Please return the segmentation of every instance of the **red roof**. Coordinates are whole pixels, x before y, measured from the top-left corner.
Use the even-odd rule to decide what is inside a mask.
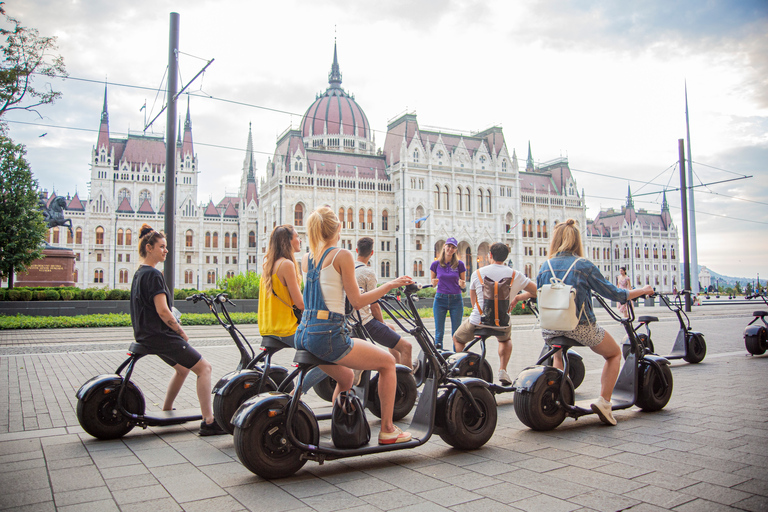
[[[149,214],[153,214],[155,213],[151,206],[149,200],[145,198],[140,207],[138,211],[138,213]]]
[[[233,202],[229,202],[225,211],[224,212],[224,217],[227,217],[234,218],[238,217],[238,213],[234,206]]]
[[[253,199],[258,205],[258,192],[256,183],[252,182],[248,182],[247,186],[246,195],[246,203],[249,204]]]
[[[206,209],[204,213],[204,216],[214,216],[218,217],[221,215],[219,211],[214,205],[212,201],[213,200],[209,200],[209,204]]]
[[[123,198],[118,207],[117,208],[117,212],[124,213],[133,213],[134,211],[131,207],[130,202],[129,202],[127,197],[123,197]]]
[[[68,210],[79,211],[83,211],[85,210],[85,206],[81,201],[79,198],[77,193],[76,193],[70,202],[67,208]]]

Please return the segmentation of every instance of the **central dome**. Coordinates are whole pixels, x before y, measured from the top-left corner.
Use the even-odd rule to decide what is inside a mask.
[[[371,139],[371,133],[369,124],[365,114],[354,98],[345,92],[341,85],[342,78],[337,59],[336,47],[334,45],[334,55],[332,67],[329,77],[329,86],[323,94],[319,95],[315,101],[307,110],[302,119],[300,130],[308,147],[333,149],[340,148],[347,150],[360,150],[367,152],[372,150],[372,144],[367,144]]]

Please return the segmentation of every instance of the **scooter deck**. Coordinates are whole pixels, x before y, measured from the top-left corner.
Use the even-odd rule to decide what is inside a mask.
[[[612,402],[612,410],[619,410],[626,409],[631,407],[635,404],[628,400],[613,397]],[[593,400],[580,400],[575,403],[575,406],[581,410],[579,411],[588,414],[594,414],[591,408],[591,404],[595,401]]]
[[[143,418],[146,423],[152,426],[178,424],[185,423],[191,421],[197,421],[202,420],[202,415],[199,409],[187,409],[185,410],[155,411],[145,414]]]

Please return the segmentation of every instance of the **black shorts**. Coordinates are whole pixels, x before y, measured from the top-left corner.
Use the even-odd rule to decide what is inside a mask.
[[[388,348],[393,349],[402,337],[385,324],[375,319],[373,319],[364,325],[365,330],[367,331],[373,341]]]
[[[188,369],[190,369],[202,359],[202,355],[186,341],[179,337],[165,337],[162,341],[156,340],[151,341],[147,340],[139,343],[149,348],[152,354],[159,356],[166,363],[171,366],[179,364]]]

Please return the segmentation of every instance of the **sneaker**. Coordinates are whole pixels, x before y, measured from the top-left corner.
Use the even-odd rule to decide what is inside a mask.
[[[380,431],[378,438],[378,444],[383,445],[400,443],[409,442],[412,438],[411,433],[407,432],[403,432],[399,427],[395,426],[395,430],[393,432],[389,433],[382,431]]]
[[[500,369],[498,373],[498,379],[503,386],[509,386],[513,383],[512,382],[509,375],[505,369]]]
[[[205,436],[224,435],[229,433],[221,428],[215,419],[211,424],[207,424],[204,419],[201,423],[199,433],[200,436]]]
[[[359,386],[361,381],[362,374],[364,370],[353,370],[354,373],[353,386]]]
[[[617,422],[612,413],[612,404],[610,401],[606,401],[601,395],[598,400],[591,404],[592,411],[596,413],[602,422],[607,425],[614,426],[618,423]]]

